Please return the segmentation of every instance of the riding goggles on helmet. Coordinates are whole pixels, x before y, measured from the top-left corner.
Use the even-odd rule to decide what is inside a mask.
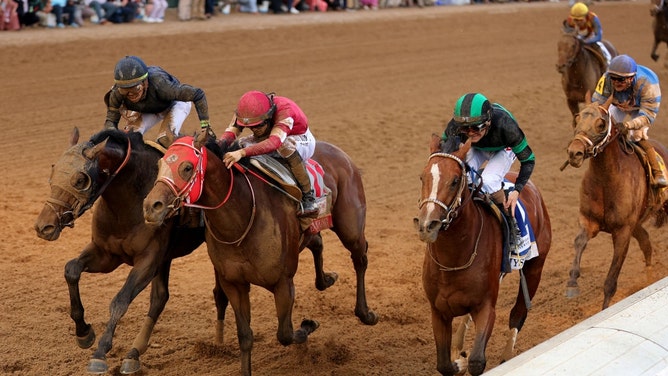
[[[479,133],[483,131],[488,125],[488,121],[483,121],[485,122],[475,124],[465,125],[460,125],[459,130],[463,133],[474,132]]]

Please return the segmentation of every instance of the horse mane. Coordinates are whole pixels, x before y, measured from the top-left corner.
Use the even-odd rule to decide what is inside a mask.
[[[441,140],[440,145],[440,151],[444,153],[448,153],[450,154],[459,150],[460,146],[462,142],[461,137],[458,135],[450,135],[447,139],[443,140]]]
[[[115,128],[110,128],[99,132],[99,133],[92,135],[89,141],[93,144],[96,145],[102,142],[106,139],[110,140],[114,143],[124,145],[130,140],[131,146],[134,149],[140,145],[144,145],[143,139],[143,135],[139,132],[126,132],[119,130]]]

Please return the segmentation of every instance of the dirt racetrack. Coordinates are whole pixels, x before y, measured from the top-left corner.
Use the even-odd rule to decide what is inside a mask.
[[[115,60],[127,54],[138,54],[149,64],[160,65],[184,81],[206,89],[214,128],[219,134],[230,119],[238,97],[248,89],[270,90],[295,99],[308,114],[315,137],[341,146],[363,170],[368,203],[367,236],[370,244],[367,292],[370,306],[381,316],[377,326],[365,326],[353,315],[355,279],[348,253],[330,231],[325,232],[325,268],[340,273],[337,284],[323,293],[313,287],[312,255],[304,252],[296,281],[295,323],[308,316],[322,324],[305,345],[283,348],[276,339],[275,307],[268,291],[252,289],[252,325],[256,338],[252,356],[255,375],[436,375],[436,359],[428,305],[420,283],[424,248],[412,227],[420,185],[418,175],[428,156],[427,143],[432,132],[441,132],[457,98],[468,91],[481,91],[513,112],[524,130],[538,160],[533,179],[543,193],[552,217],[553,243],[534,306],[517,341],[518,354],[598,312],[603,301],[602,286],[612,255],[610,235],[602,234],[591,242],[583,258],[582,296],[569,300],[563,297],[577,229],[578,188],[583,169],[559,171],[571,133],[570,120],[555,63],[560,24],[568,11],[567,1],[380,10],[376,12],[303,13],[297,16],[220,15],[207,22],[178,22],[170,9],[171,22],[58,30],[34,30],[0,33],[0,124],[2,128],[0,218],[4,234],[0,249],[0,375],[83,375],[92,351],[77,348],[62,267],[79,253],[90,237],[90,212],[52,243],[37,238],[32,226],[48,194],[50,167],[65,149],[72,126],[79,126],[84,140],[101,128],[105,112],[102,97],[111,83]],[[150,348],[142,357],[142,375],[236,375],[240,364],[233,312],[229,308],[224,346],[214,345],[213,272],[205,249],[199,249],[190,256],[174,261],[170,280],[171,298],[156,327]],[[667,80],[665,67],[650,60],[651,28],[648,2],[598,2],[591,6],[603,21],[604,37]],[[667,275],[668,235],[648,225],[655,249],[652,273],[647,273],[636,241],[632,242],[614,303]],[[100,335],[109,316],[109,303],[124,281],[130,268],[125,266],[108,275],[83,275],[80,286],[87,317]],[[119,366],[147,312],[149,293],[140,293],[116,331],[114,347],[108,355],[110,374],[119,374]],[[517,286],[516,272],[503,281],[494,333],[488,347],[488,370],[499,364],[508,314]],[[665,104],[650,136],[668,143],[668,109]],[[194,113],[183,127],[188,134],[198,127]]]

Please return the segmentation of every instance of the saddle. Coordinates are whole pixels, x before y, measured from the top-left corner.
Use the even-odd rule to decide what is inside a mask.
[[[324,172],[322,168],[316,161],[309,159],[306,163],[308,172],[315,194],[316,204],[319,208],[319,212],[315,218],[307,217],[299,217],[302,231],[307,231],[311,234],[315,234],[325,229],[331,228],[333,224],[331,212],[332,203],[331,190],[325,186],[323,178]],[[269,155],[264,154],[250,157],[250,164],[272,181],[278,185],[276,188],[283,193],[289,196],[298,202],[301,201],[302,192],[290,171],[279,161]]]
[[[603,55],[598,46],[590,45],[584,45],[583,48],[587,50],[593,54],[596,57],[599,64],[601,68],[601,71],[605,72],[607,70],[608,64],[606,59]]]

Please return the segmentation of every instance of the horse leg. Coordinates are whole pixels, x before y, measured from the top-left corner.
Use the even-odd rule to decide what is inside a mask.
[[[146,351],[154,326],[167,303],[169,296],[168,283],[171,264],[171,260],[167,260],[160,268],[157,275],[153,279],[151,283],[151,288],[149,311],[141,330],[133,342],[131,349],[123,360],[120,370],[121,374],[130,374],[140,371],[140,365],[139,357]]]
[[[476,333],[470,357],[469,358],[468,367],[469,373],[473,376],[478,376],[484,372],[486,365],[486,357],[485,353],[487,344],[492,332],[496,316],[495,309],[491,304],[485,304],[480,311],[472,314],[475,323]]]
[[[213,292],[214,299],[217,311],[216,331],[215,336],[216,343],[221,344],[224,342],[224,322],[226,311],[229,301],[227,296],[223,290],[218,272],[214,268],[215,282],[215,286]]]
[[[443,375],[449,376],[462,373],[466,371],[466,369],[459,368],[458,364],[452,362],[451,352],[452,340],[452,318],[443,316],[436,308],[432,306],[431,311],[432,327],[436,344],[437,364],[437,370]]]
[[[252,330],[250,326],[251,314],[250,300],[249,296],[250,288],[250,283],[231,283],[221,280],[222,282],[222,287],[234,311],[237,328],[237,333],[241,356],[241,372],[242,376],[251,376],[251,352],[253,345],[254,339]]]
[[[81,348],[90,348],[95,341],[95,332],[91,325],[85,321],[84,313],[85,311],[80,297],[79,282],[82,274],[84,270],[90,273],[99,273],[112,271],[120,265],[120,261],[111,257],[102,257],[107,255],[102,254],[96,246],[91,243],[85,247],[80,256],[67,262],[65,266],[64,276],[67,283],[70,297],[70,316],[75,324],[75,331],[77,339],[77,345]]]
[[[466,333],[467,332],[472,321],[472,316],[467,314],[462,320],[459,325],[457,330],[453,336],[452,340],[451,351],[451,359],[455,359],[455,362],[460,370],[466,370],[468,367],[466,356],[466,354],[463,350],[464,346],[464,341]]]
[[[301,344],[306,342],[309,335],[319,327],[319,323],[313,320],[306,319],[302,321],[300,327],[297,331],[293,331],[292,316],[292,311],[294,304],[294,298],[295,294],[294,283],[291,277],[284,277],[273,287],[273,293],[277,313],[278,323],[277,336],[278,340],[284,347],[293,344]]]
[[[614,252],[610,268],[605,280],[604,287],[604,300],[602,309],[606,309],[610,304],[612,298],[615,294],[617,289],[617,282],[619,275],[627,254],[631,236],[631,231],[629,227],[624,227],[613,233],[613,244]]]
[[[644,229],[640,223],[634,228],[632,236],[637,240],[640,247],[644,256],[645,262],[646,267],[651,267],[652,263],[652,255],[653,251],[649,235],[645,229]]]
[[[658,61],[659,55],[655,53],[657,49],[659,44],[659,42],[655,37],[651,53],[651,57],[654,61]]]
[[[334,284],[337,281],[338,277],[337,273],[333,272],[324,272],[323,259],[323,243],[321,235],[319,233],[312,236],[307,245],[307,247],[311,252],[313,256],[315,269],[315,286],[319,291],[323,291]]]
[[[580,276],[580,266],[582,255],[589,240],[595,236],[596,232],[587,229],[586,226],[582,226],[574,241],[574,246],[575,254],[571,269],[569,273],[569,278],[566,291],[565,296],[569,298],[573,298],[580,295],[579,287],[577,281]]]
[[[112,348],[113,337],[117,324],[127,311],[130,304],[133,300],[148,284],[156,274],[157,265],[154,258],[144,260],[141,264],[136,264],[130,272],[124,285],[111,302],[110,307],[110,318],[107,324],[106,330],[100,339],[97,349],[89,362],[88,369],[88,373],[105,373],[108,369],[106,362],[106,355]]]

